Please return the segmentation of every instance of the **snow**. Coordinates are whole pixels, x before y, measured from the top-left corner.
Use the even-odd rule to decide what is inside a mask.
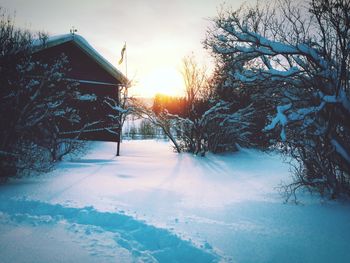
[[[0,248],[1,262],[210,262],[346,262],[350,255],[350,205],[340,202],[320,201],[319,197],[303,193],[299,195],[303,205],[286,204],[276,188],[283,181],[289,181],[289,168],[278,155],[243,149],[236,153],[198,157],[188,154],[177,154],[172,151],[170,143],[165,141],[123,141],[121,156],[115,157],[116,143],[91,142],[88,153],[79,159],[67,159],[57,165],[54,171],[39,176],[14,179],[0,186]]]
[[[281,125],[281,131],[280,136],[282,141],[286,141],[286,138],[285,127],[288,123],[288,119],[284,112],[288,110],[292,107],[292,104],[291,103],[284,105],[280,105],[276,107],[277,111],[277,114],[271,122],[270,124],[265,127],[265,130],[271,130],[275,128],[278,123],[282,124]]]
[[[126,84],[128,81],[126,77],[108,61],[98,53],[96,49],[91,46],[83,37],[77,34],[64,34],[62,35],[57,35],[46,38],[44,43],[42,39],[34,39],[32,44],[36,52],[41,50],[45,48],[53,47],[64,43],[72,41],[76,44],[82,49],[90,56],[108,72],[122,83]]]
[[[234,73],[234,78],[242,82],[246,83],[253,82],[257,80],[257,76],[246,76],[237,71],[237,72]]]
[[[349,165],[350,163],[350,155],[342,145],[335,139],[331,139],[331,143],[335,148],[336,151],[342,156],[344,160],[346,160]]]
[[[97,100],[97,96],[94,94],[80,94],[76,97],[80,100],[83,101],[95,101]]]
[[[325,95],[321,92],[319,92],[319,95],[322,100],[327,103],[341,103],[345,110],[346,109],[349,113],[350,111],[350,101],[344,89],[340,89],[339,94],[338,96],[334,95]]]
[[[294,75],[299,72],[301,71],[296,67],[291,67],[290,69],[283,71],[278,70],[274,69],[270,69],[265,73],[277,76],[286,77],[288,77]]]
[[[220,35],[219,34],[218,39],[223,42],[227,42],[228,40],[226,36],[224,35]]]
[[[324,102],[326,101],[322,101],[318,106],[312,106],[304,108],[297,109],[295,112],[291,112],[288,116],[288,119],[292,121],[303,120],[307,115],[321,111],[324,107],[326,103]]]
[[[77,81],[77,82],[86,84],[99,85],[113,86],[117,86],[119,85],[107,82],[95,81],[87,80],[75,79],[69,78],[65,78],[66,80],[73,81]]]

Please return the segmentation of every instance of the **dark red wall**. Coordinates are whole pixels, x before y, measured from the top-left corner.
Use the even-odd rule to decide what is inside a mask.
[[[72,41],[56,46],[45,49],[35,53],[34,57],[43,61],[52,62],[53,59],[58,57],[62,54],[64,54],[68,57],[71,69],[71,72],[67,73],[67,77],[77,79],[91,80],[94,81],[106,82],[114,84],[120,84],[117,80],[106,71],[96,62]]]
[[[70,71],[67,72],[65,77],[73,79],[89,81],[105,82],[117,85],[121,83],[117,80],[73,42],[71,41],[60,45],[41,50],[33,55],[34,60],[39,60],[45,63],[50,64],[64,53],[68,57]],[[82,118],[81,123],[73,125],[67,124],[62,124],[62,129],[67,132],[80,129],[84,124],[93,122],[99,120],[103,120],[98,126],[94,126],[91,128],[98,128],[109,127],[113,124],[105,117],[109,114],[113,114],[113,111],[103,102],[105,97],[108,96],[118,101],[118,90],[117,86],[80,83],[77,88],[81,94],[94,94],[98,97],[96,101],[85,101],[73,100],[74,107],[79,109],[79,114]],[[119,136],[112,135],[106,131],[95,132],[83,133],[81,136],[82,139],[96,140],[117,141],[119,140]],[[119,132],[119,130],[114,129],[115,132]],[[73,133],[71,137],[76,136]]]

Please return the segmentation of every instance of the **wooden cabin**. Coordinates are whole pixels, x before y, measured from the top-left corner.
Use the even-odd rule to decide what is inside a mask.
[[[120,91],[128,82],[126,77],[105,59],[81,36],[74,34],[68,34],[66,35],[56,36],[48,38],[37,45],[38,47],[34,52],[33,57],[41,61],[50,61],[50,58],[57,58],[63,54],[68,58],[70,70],[64,77],[68,80],[77,83],[78,96],[74,101],[74,107],[78,109],[81,120],[78,124],[62,124],[61,133],[62,137],[119,142],[120,136],[121,128],[117,121],[111,120],[110,115],[116,113],[104,102],[107,96],[118,102],[120,95]],[[83,128],[87,123],[96,123],[96,124]]]

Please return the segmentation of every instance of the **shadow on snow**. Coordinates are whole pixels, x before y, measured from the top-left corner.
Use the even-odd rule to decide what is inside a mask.
[[[103,231],[107,231],[118,234],[121,237],[115,241],[118,245],[128,250],[136,257],[144,258],[145,257],[152,261],[156,260],[160,262],[215,262],[219,261],[218,257],[214,252],[201,249],[196,247],[189,241],[183,240],[174,234],[164,229],[158,228],[144,223],[124,214],[108,212],[101,212],[96,210],[92,207],[76,208],[67,207],[57,204],[52,204],[30,200],[4,200],[0,202],[0,211],[9,215],[15,218],[20,214],[30,216],[49,216],[53,218],[55,223],[61,220],[65,220],[69,222],[87,226],[100,227]]]

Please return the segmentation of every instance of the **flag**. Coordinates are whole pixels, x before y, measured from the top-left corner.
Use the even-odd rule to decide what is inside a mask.
[[[121,57],[118,63],[119,63],[119,65],[123,62],[124,58],[124,54],[126,50],[126,43],[125,43],[121,51]]]

